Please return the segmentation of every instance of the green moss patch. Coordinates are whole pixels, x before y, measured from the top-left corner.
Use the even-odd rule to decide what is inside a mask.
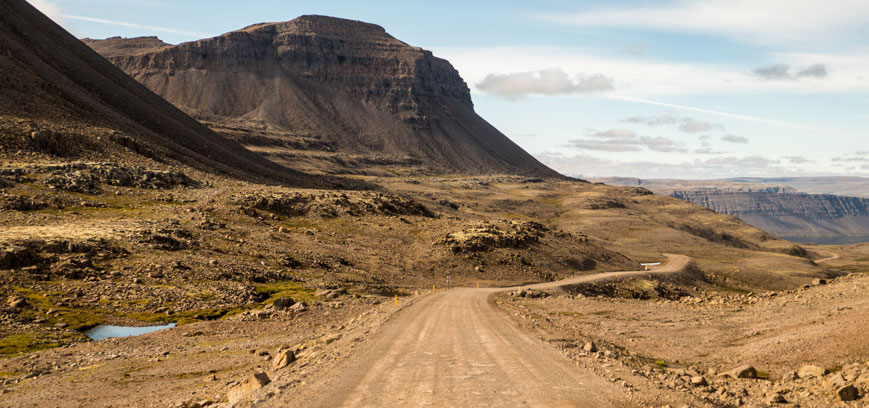
[[[0,339],[0,355],[7,357],[57,347],[61,345],[57,342],[53,342],[41,339],[33,335],[27,334],[20,334],[16,335],[11,335]]]
[[[229,317],[239,313],[253,308],[253,305],[238,307],[227,307],[191,310],[171,314],[161,313],[131,313],[124,315],[124,317],[144,322],[161,323],[176,323],[178,326],[202,321],[215,320],[222,318]]]
[[[51,326],[61,323],[66,324],[69,329],[80,331],[94,327],[101,324],[105,321],[100,315],[107,312],[95,309],[87,309],[67,307],[62,307],[53,303],[51,299],[52,294],[47,292],[36,292],[30,289],[15,287],[14,290],[20,295],[26,298],[28,302],[32,307],[23,311],[22,315],[32,318],[41,318],[45,319],[45,324]],[[46,313],[50,310],[55,310],[51,315]]]
[[[314,289],[303,287],[296,282],[288,281],[282,281],[271,283],[259,284],[255,286],[255,291],[262,296],[268,296],[267,300],[262,303],[266,304],[271,303],[276,298],[289,297],[296,301],[304,302],[310,304],[320,299],[314,295]]]

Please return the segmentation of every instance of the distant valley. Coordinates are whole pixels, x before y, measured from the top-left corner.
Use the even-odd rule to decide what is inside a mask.
[[[797,242],[837,245],[869,241],[869,197],[869,179],[857,177],[816,177],[806,178],[792,177],[788,178],[740,178],[717,180],[690,180],[619,178],[608,178],[595,180],[603,183],[627,186],[642,186],[658,193],[668,195],[701,205],[718,213],[735,216],[763,230],[782,238]]]

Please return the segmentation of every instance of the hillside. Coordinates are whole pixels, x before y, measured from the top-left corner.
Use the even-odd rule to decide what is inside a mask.
[[[713,189],[733,191],[755,191],[772,188],[782,192],[799,192],[811,194],[826,194],[869,198],[869,178],[857,177],[837,176],[833,177],[772,177],[768,178],[754,177],[746,177],[723,179],[698,180],[658,179],[642,179],[627,177],[614,177],[598,178],[594,181],[615,185],[630,186],[640,186],[654,190],[667,193],[677,190]]]
[[[799,190],[822,191],[832,191],[861,192],[867,180],[858,177],[800,178],[740,178],[716,180],[680,180],[617,178],[613,177],[595,180],[610,184],[629,186],[642,186],[658,193],[669,195],[703,206],[721,214],[735,216],[754,226],[777,236],[794,241],[806,243],[843,244],[869,241],[869,199],[861,197],[851,197],[844,194],[809,194]]]
[[[223,47],[238,57],[235,70],[272,66],[277,89],[304,88],[303,101],[329,102],[334,116],[325,116],[325,104],[294,112],[302,125],[342,127],[369,109],[387,130],[413,129],[405,143],[421,143],[462,163],[480,154],[480,167],[437,170],[422,159],[402,159],[358,147],[375,140],[401,141],[402,133],[368,136],[346,154],[324,140],[335,135],[295,135],[294,120],[281,125],[212,114],[211,127],[294,167],[326,173],[364,173],[350,177],[300,174],[272,163],[195,121],[80,43],[21,0],[0,2],[0,287],[0,405],[12,407],[149,406],[168,407],[496,406],[693,407],[775,406],[783,400],[802,407],[860,406],[869,388],[869,342],[864,329],[869,326],[869,244],[836,246],[800,245],[777,238],[737,218],[637,186],[614,186],[536,173],[467,175],[508,165],[495,154],[458,151],[487,133],[449,133],[443,126],[478,124],[458,80],[430,55],[397,42],[375,26],[311,16],[287,24],[258,25],[214,40],[170,46],[153,37],[101,41],[106,55],[173,56],[182,66],[225,66]],[[374,59],[339,48],[346,38],[386,49]],[[204,81],[213,74],[235,87],[227,70],[205,75],[186,69],[169,74]],[[390,84],[372,83],[374,72],[392,72]],[[443,138],[457,134],[453,154],[442,150]],[[385,97],[402,104],[388,114],[380,110]],[[349,55],[338,68],[323,61],[336,55]],[[312,69],[284,77],[291,63]],[[763,186],[765,194],[790,190]],[[213,99],[227,109],[237,104]],[[174,54],[185,47],[202,51]],[[275,96],[258,90],[264,101]]]
[[[24,1],[10,0],[0,4],[0,126],[1,152],[21,159],[38,157],[28,153],[74,159],[126,161],[144,163],[165,162],[180,163],[197,169],[251,179],[269,180],[296,185],[330,185],[326,180],[313,178],[275,164],[210,130],[133,80]]]
[[[804,242],[847,242],[850,236],[857,243],[869,237],[869,199],[843,196],[796,193],[781,193],[761,191],[749,192],[733,192],[710,190],[696,190],[694,191],[674,191],[672,196],[701,205],[718,213],[735,216],[763,230],[775,235]]]
[[[398,171],[475,174],[518,174],[532,176],[557,176],[475,113],[468,86],[450,63],[421,48],[409,46],[389,35],[380,25],[322,16],[303,16],[288,22],[259,24],[212,38],[170,46],[152,38],[84,40],[92,47],[137,80],[183,110],[250,148],[282,163],[304,170],[337,173],[389,174]]]

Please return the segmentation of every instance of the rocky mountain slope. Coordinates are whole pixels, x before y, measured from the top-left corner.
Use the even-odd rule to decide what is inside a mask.
[[[378,25],[323,16],[303,16],[288,22],[259,24],[212,38],[170,46],[152,38],[89,40],[84,41],[137,80],[178,107],[271,158],[298,168],[328,172],[371,173],[374,168],[396,167],[424,171],[471,174],[500,173],[540,176],[557,176],[475,113],[468,86],[448,61],[433,56],[431,52],[400,42]]]
[[[217,134],[182,112],[129,77],[24,1],[11,0],[0,3],[0,130],[0,146],[3,153],[32,158],[31,154],[86,159],[139,160],[146,158],[159,162],[175,162],[199,169],[248,178],[260,176],[271,180],[294,184],[315,185],[319,181],[271,162],[245,149],[237,143]]]

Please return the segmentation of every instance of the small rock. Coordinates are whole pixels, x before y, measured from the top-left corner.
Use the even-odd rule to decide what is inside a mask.
[[[335,341],[339,340],[342,336],[340,333],[334,333],[336,334],[329,335],[322,338],[322,341],[326,344],[330,344]]]
[[[695,377],[691,377],[690,382],[693,386],[706,386],[709,384],[708,383],[704,377],[700,376],[693,376]]]
[[[830,376],[826,381],[827,386],[834,389],[838,389],[845,386],[849,384],[844,377],[839,373],[837,373]]]
[[[306,305],[302,302],[298,302],[290,306],[288,310],[295,312],[303,312],[307,309]]]
[[[26,306],[27,302],[24,298],[16,296],[12,296],[8,298],[8,303],[9,307],[17,309],[18,308],[22,308]]]
[[[247,395],[269,384],[271,381],[267,374],[263,372],[259,372],[252,375],[246,382],[235,387],[228,392],[227,397],[230,404],[234,404],[238,402]]]
[[[273,368],[277,370],[285,367],[294,362],[296,358],[295,354],[292,350],[288,349],[282,349],[277,352],[276,356],[273,361]]]
[[[847,385],[837,389],[836,393],[838,398],[842,401],[852,401],[856,400],[859,396],[859,392],[857,388],[852,385]]]
[[[596,344],[593,342],[589,341],[583,346],[583,350],[587,352],[591,352],[593,353],[597,351],[598,350]]]
[[[797,373],[799,378],[803,379],[814,378],[821,378],[829,372],[825,369],[817,366],[811,365],[805,365],[799,369]]]
[[[775,392],[768,397],[766,401],[767,405],[782,404],[789,402],[785,399],[785,398],[781,393]]]
[[[749,365],[744,365],[721,374],[721,376],[727,377],[738,378],[746,378],[750,379],[757,378],[757,371],[753,366]]]
[[[828,282],[824,279],[814,279],[812,283],[814,285],[826,285],[827,283]]]
[[[273,303],[273,305],[276,309],[281,310],[289,308],[295,304],[297,303],[291,298],[289,297],[283,297],[281,298],[276,298]]]
[[[793,371],[787,371],[782,377],[782,381],[791,381],[795,380],[799,378],[797,372]]]

